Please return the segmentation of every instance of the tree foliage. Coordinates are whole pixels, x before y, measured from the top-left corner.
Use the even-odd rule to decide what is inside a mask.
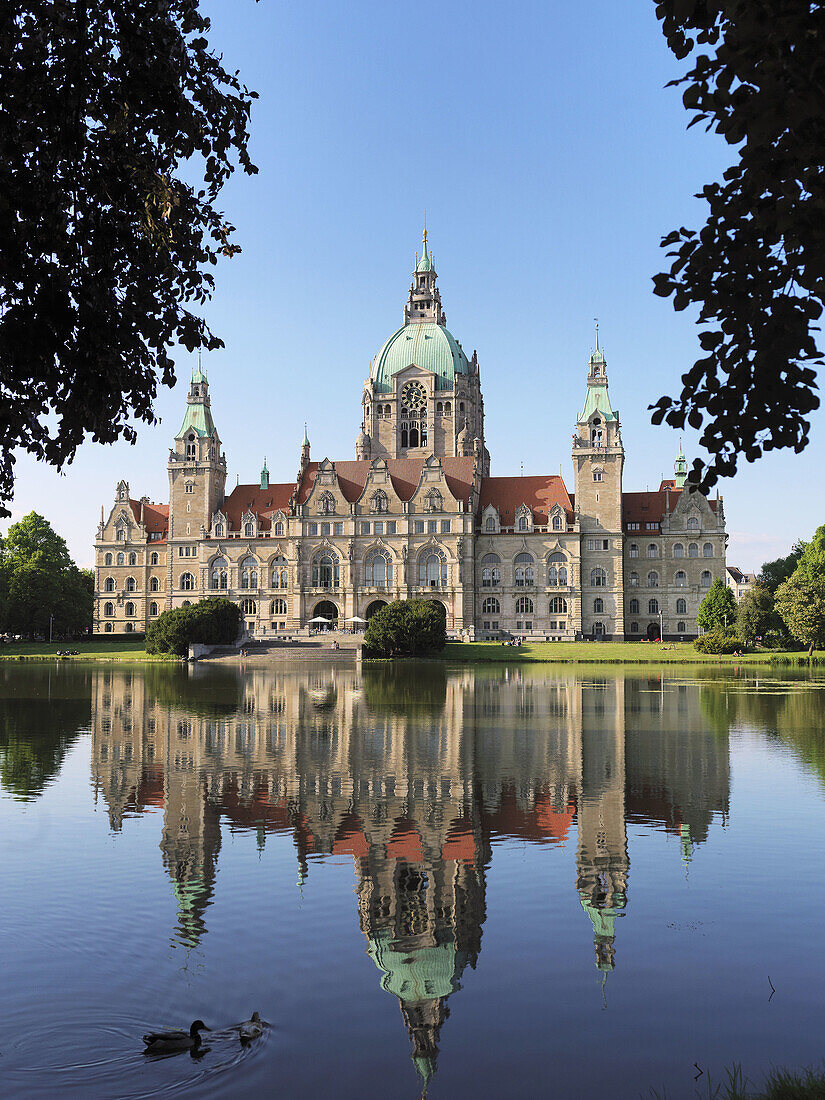
[[[211,22],[199,12],[199,0],[77,0],[9,0],[0,7],[0,83],[3,89],[0,138],[0,361],[4,388],[0,416],[0,502],[11,497],[15,448],[22,448],[59,468],[71,460],[86,435],[100,442],[137,438],[133,420],[152,423],[157,386],[175,384],[172,344],[213,348],[222,344],[192,310],[208,299],[215,283],[209,267],[239,250],[231,240],[233,228],[214,203],[237,161],[247,173],[256,171],[246,151],[252,93],[222,63],[207,41]]]
[[[238,637],[241,615],[238,605],[226,599],[207,598],[195,604],[166,610],[147,627],[145,643],[147,652],[151,654],[175,654],[182,657],[187,655],[190,644],[225,645],[233,643]]]
[[[774,610],[774,598],[771,589],[757,583],[741,597],[737,604],[735,622],[737,635],[747,644],[752,644],[757,637],[763,637],[778,625],[778,617]]]
[[[32,512],[10,527],[4,542],[0,567],[0,629],[11,634],[48,637],[50,633],[60,636],[71,636],[89,631],[92,625],[94,576],[91,570],[81,570],[72,562],[64,539],[58,535],[44,517]]]
[[[776,592],[775,605],[792,636],[810,648],[825,648],[825,575],[812,576],[798,569],[791,578],[783,583]]]
[[[791,577],[796,568],[804,548],[804,543],[797,541],[793,546],[790,554],[772,561],[764,563],[758,577],[758,583],[775,593],[780,584]]]
[[[415,599],[390,602],[371,617],[365,636],[364,656],[380,658],[426,656],[443,651],[446,641],[446,613],[443,605],[436,601]]]
[[[728,625],[732,628],[736,615],[736,602],[732,592],[721,579],[716,578],[699,607],[697,617],[698,626],[706,632],[717,631],[725,631]]]
[[[698,306],[701,346],[705,353],[682,377],[683,389],[679,398],[662,397],[654,407],[653,422],[704,429],[700,441],[713,457],[708,466],[696,459],[688,479],[708,490],[720,477],[734,475],[740,455],[752,462],[767,450],[791,447],[799,454],[808,442],[809,414],[819,406],[813,366],[823,361],[813,334],[825,300],[825,111],[825,6],[817,0],[786,0],[780,5],[761,0],[659,0],[655,8],[669,46],[680,60],[691,56],[692,69],[673,84],[684,85],[683,104],[693,115],[690,125],[702,121],[737,149],[738,160],[697,196],[707,203],[707,221],[699,231],[682,227],[662,239],[672,266],[654,279],[655,293],[672,298],[675,310]]]

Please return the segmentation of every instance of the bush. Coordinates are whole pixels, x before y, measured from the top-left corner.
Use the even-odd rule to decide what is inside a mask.
[[[425,656],[442,651],[446,643],[446,610],[438,601],[416,600],[395,601],[380,609],[371,619],[365,636],[363,656],[369,658],[384,658]]]
[[[746,652],[747,648],[737,636],[721,631],[711,631],[695,639],[693,644],[695,649],[699,652],[711,654],[731,654],[736,651]]]
[[[197,643],[209,645],[232,644],[238,635],[241,616],[239,607],[229,600],[209,598],[192,605],[164,611],[146,630],[146,651],[151,654],[171,653],[182,657],[187,655],[190,644]]]

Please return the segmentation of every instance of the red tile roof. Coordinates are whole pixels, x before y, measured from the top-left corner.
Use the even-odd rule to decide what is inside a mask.
[[[480,506],[481,512],[491,503],[497,508],[504,526],[513,526],[516,511],[523,503],[532,509],[535,525],[547,526],[549,510],[557,503],[564,508],[569,518],[572,519],[573,504],[561,476],[557,475],[538,475],[540,476],[489,477],[482,480]]]
[[[143,502],[143,520],[147,534],[161,534],[165,539],[168,529],[169,505]],[[136,521],[140,522],[142,501],[130,498],[130,504]]]
[[[266,530],[271,527],[271,519],[279,510],[288,514],[288,505],[295,486],[293,482],[286,484],[272,484],[266,489],[261,489],[259,484],[237,485],[226,499],[222,509],[227,516],[230,528],[236,530],[240,528],[243,516],[250,510],[259,518],[261,528]]]
[[[679,496],[683,490],[679,488],[668,488],[667,483],[663,481],[665,488],[655,491],[622,493],[623,524],[634,522],[642,524],[649,522],[660,523],[664,516],[667,508],[671,513],[675,509]],[[716,500],[709,500],[710,508],[715,511],[717,504]]]
[[[411,499],[419,484],[424,463],[424,458],[386,459],[391,480],[397,494],[404,501]],[[440,459],[448,487],[456,498],[467,501],[472,491],[474,458],[444,457]],[[335,461],[335,468],[343,495],[351,503],[358,499],[363,492],[371,465],[370,460]],[[311,462],[308,466],[303,478],[299,496],[299,503],[304,503],[308,498],[317,475],[319,463]]]

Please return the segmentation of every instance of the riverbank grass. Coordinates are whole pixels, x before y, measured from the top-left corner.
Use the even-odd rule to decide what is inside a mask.
[[[807,653],[779,652],[764,650],[742,656],[705,654],[698,652],[690,642],[668,644],[664,646],[657,642],[526,642],[517,647],[491,642],[449,642],[444,651],[446,661],[465,662],[509,662],[518,661],[552,663],[576,663],[713,664],[762,664],[807,662]],[[813,655],[815,661],[821,663],[825,658],[825,651],[819,651]]]
[[[52,660],[56,658],[59,650],[77,651],[76,655],[62,659],[71,660],[126,660],[147,661],[170,660],[167,655],[153,656],[147,654],[143,640],[138,641],[125,638],[111,641],[94,639],[68,642],[30,642],[10,643],[0,647],[0,660]]]
[[[768,1074],[762,1086],[754,1088],[744,1075],[740,1065],[734,1065],[725,1071],[726,1081],[716,1084],[711,1080],[706,1081],[703,1091],[697,1087],[696,1095],[703,1100],[825,1100],[825,1072],[821,1070],[805,1069],[799,1072],[777,1069]],[[653,1089],[651,1093],[651,1100],[668,1100],[668,1093]]]

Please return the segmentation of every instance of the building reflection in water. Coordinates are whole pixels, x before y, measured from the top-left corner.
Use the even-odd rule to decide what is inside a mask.
[[[95,672],[92,703],[94,780],[116,832],[126,819],[155,807],[164,811],[160,849],[178,904],[177,943],[194,948],[204,936],[221,844],[221,826],[255,832],[262,846],[268,832],[292,832],[302,883],[311,857],[350,854],[356,863],[359,924],[384,989],[398,999],[424,1088],[434,1071],[449,999],[478,960],[486,911],[486,872],[496,838],[517,837],[533,843],[560,844],[577,825],[576,892],[592,927],[596,966],[605,973],[616,965],[616,921],[628,907],[628,822],[652,823],[679,837],[683,859],[707,837],[712,818],[729,810],[728,737],[708,732],[697,689],[672,681],[614,678],[587,679],[515,670],[450,671],[431,665],[419,670],[281,669],[241,672],[198,668]]]

